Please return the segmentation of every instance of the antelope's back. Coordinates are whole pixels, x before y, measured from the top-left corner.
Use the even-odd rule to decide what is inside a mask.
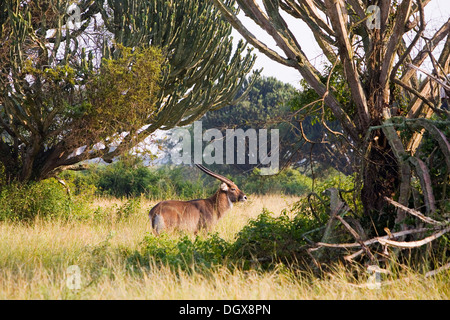
[[[201,213],[197,206],[192,203],[192,201],[186,201],[168,200],[157,203],[150,211],[149,216],[152,224],[152,228],[159,234],[162,230],[170,230],[177,229],[195,232],[199,230],[201,218]]]

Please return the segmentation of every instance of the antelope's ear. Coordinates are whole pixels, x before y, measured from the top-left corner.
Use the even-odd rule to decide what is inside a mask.
[[[228,185],[226,183],[222,182],[220,186],[220,189],[223,191],[228,191]]]

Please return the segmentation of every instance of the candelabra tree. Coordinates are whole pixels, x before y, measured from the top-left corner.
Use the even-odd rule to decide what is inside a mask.
[[[231,27],[209,1],[144,1],[48,0],[30,1],[8,0],[0,4],[0,125],[0,162],[8,181],[21,181],[40,180],[54,176],[62,170],[82,168],[80,161],[99,157],[109,161],[134,147],[159,128],[167,129],[192,122],[202,116],[207,110],[219,108],[233,101],[242,82],[251,69],[255,58],[250,52],[244,53],[246,45],[241,41],[235,50],[230,35]]]

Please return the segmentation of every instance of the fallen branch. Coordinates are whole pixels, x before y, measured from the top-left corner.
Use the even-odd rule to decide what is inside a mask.
[[[358,251],[357,251],[354,253],[350,255],[345,256],[344,259],[345,260],[350,262],[355,258],[365,252],[366,251],[362,249]]]
[[[400,282],[401,281],[409,281],[414,280],[414,277],[403,277],[405,278],[401,278],[393,280],[385,281],[381,281],[379,282],[379,286],[386,286],[395,284]],[[448,263],[443,266],[429,272],[425,273],[424,277],[427,278],[434,276],[443,271],[450,269],[450,263]],[[350,286],[360,288],[367,288],[372,289],[374,284],[370,283],[366,283],[358,284],[348,283]],[[377,272],[383,273],[387,273],[384,271],[390,272],[384,269],[379,269],[380,270]]]
[[[422,246],[438,238],[446,233],[450,231],[450,226],[449,226],[445,228],[428,237],[418,241],[405,242],[401,242],[380,238],[378,238],[378,242],[383,245],[389,245],[394,247],[403,248],[414,248]]]
[[[447,263],[447,264],[441,267],[440,267],[437,269],[427,272],[425,275],[426,278],[429,277],[433,276],[437,274],[442,271],[444,271],[448,269],[450,269],[450,263]]]
[[[376,260],[374,256],[368,247],[365,245],[360,236],[342,217],[338,216],[334,217],[339,220],[347,229],[352,235],[355,239],[361,246],[363,251],[367,254],[372,262],[375,262]]]
[[[414,229],[401,231],[384,236],[371,239],[363,242],[365,246],[374,244],[379,242],[380,239],[385,239],[396,238],[411,234],[427,232],[428,231],[438,230],[441,228],[417,228],[419,229]],[[319,247],[313,249],[319,249],[320,247],[343,248],[357,248],[361,247],[361,243],[350,243],[336,244],[330,243],[318,242],[315,244]]]

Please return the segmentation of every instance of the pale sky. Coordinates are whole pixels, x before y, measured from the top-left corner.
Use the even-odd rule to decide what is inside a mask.
[[[320,69],[324,61],[320,50],[317,45],[312,33],[307,26],[303,22],[288,15],[284,15],[288,25],[296,37],[305,53],[315,67]],[[298,71],[292,68],[287,67],[273,61],[255,49],[254,51],[258,57],[255,64],[256,69],[263,68],[262,76],[272,76],[283,82],[288,83],[298,88],[301,77]],[[450,0],[432,0],[425,8],[425,20],[427,24],[426,30],[435,30],[441,26],[450,16]],[[247,28],[260,40],[273,49],[282,54],[274,44],[272,38],[241,13],[239,17]],[[235,39],[242,39],[239,33],[234,30],[232,34]]]

